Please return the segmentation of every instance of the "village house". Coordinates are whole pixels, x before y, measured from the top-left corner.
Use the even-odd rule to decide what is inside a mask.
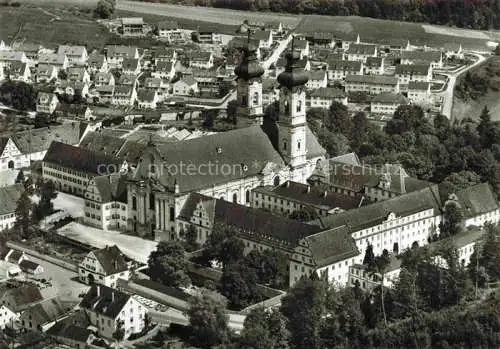
[[[70,65],[84,66],[87,62],[88,56],[87,50],[86,50],[85,46],[62,45],[58,47],[57,53],[61,55],[66,55],[68,59]]]
[[[413,81],[418,82],[430,82],[432,78],[432,65],[416,65],[418,64],[406,65],[400,64],[396,65],[395,74],[398,80],[401,91],[407,92],[409,82]]]
[[[424,108],[428,107],[432,104],[431,95],[431,84],[428,82],[410,81],[408,84],[408,98],[412,103],[420,106]]]
[[[167,21],[163,21],[157,24],[157,30],[159,38],[165,39],[170,43],[182,41],[184,38],[183,32],[176,21],[169,20]]]
[[[106,72],[108,71],[108,67],[107,60],[106,56],[96,51],[93,51],[89,56],[87,60],[87,68],[91,73]]]
[[[175,48],[169,47],[157,47],[159,48],[154,48],[152,52],[152,65],[156,65],[160,62],[172,62],[174,65],[177,59],[177,51]]]
[[[447,59],[456,59],[463,60],[465,57],[464,51],[461,44],[447,43],[445,43],[444,50],[444,54]]]
[[[116,83],[116,85],[120,85],[133,87],[137,87],[138,79],[138,75],[130,74],[122,74],[118,79],[118,80]]]
[[[137,103],[139,108],[144,109],[156,109],[158,101],[159,101],[158,93],[154,90],[146,89],[142,88],[138,90],[137,95]]]
[[[14,328],[15,326],[19,321],[20,317],[17,313],[13,311],[8,307],[6,305],[2,304],[0,307],[0,329],[4,330],[8,327],[9,328]]]
[[[142,17],[131,17],[129,18],[121,18],[121,24],[120,31],[121,29],[121,34],[125,36],[141,36],[145,35],[147,30],[147,26]]]
[[[0,284],[0,304],[5,306],[18,315],[23,311],[30,307],[30,306],[43,300],[43,297],[38,286],[32,283],[20,283],[16,281],[8,282],[10,281]]]
[[[358,208],[363,203],[364,199],[362,195],[352,196],[325,190],[319,187],[290,181],[286,182],[277,186],[258,187],[252,190],[252,197],[251,206],[255,208],[266,209],[281,215],[290,216],[292,213],[305,210],[314,212],[318,217],[341,212],[347,210]]]
[[[293,40],[293,50],[299,53],[300,57],[301,60],[305,57],[309,57],[310,55],[310,46],[308,41],[306,40],[300,39],[297,39]],[[289,46],[290,50],[291,48],[291,43]]]
[[[320,108],[329,109],[331,105],[335,102],[341,103],[346,106],[348,105],[348,101],[347,94],[343,90],[336,88],[327,87],[325,88],[320,88],[312,91],[309,97],[308,106],[312,108]]]
[[[43,159],[42,168],[42,176],[44,180],[53,182],[57,190],[69,193],[78,196],[84,196],[89,184],[90,180],[97,176],[101,176],[109,173],[113,171],[117,174],[122,168],[124,162],[111,155],[107,155],[55,141],[52,142]]]
[[[192,33],[192,37],[193,41],[200,43],[209,44],[217,44],[221,43],[222,39],[221,34],[218,33],[216,28],[213,30],[209,30],[197,31]]]
[[[346,92],[366,92],[370,94],[379,94],[385,92],[395,93],[399,93],[399,79],[393,76],[377,75],[347,75],[345,81],[345,88]]]
[[[108,65],[111,68],[121,68],[123,60],[127,58],[128,59],[139,59],[139,52],[137,47],[133,46],[109,45],[105,47],[106,56]]]
[[[60,103],[56,109],[54,114],[58,117],[61,117],[69,119],[78,119],[90,121],[96,119],[92,112],[91,108],[87,105],[83,104],[66,104]]]
[[[35,79],[34,79],[36,83],[45,83],[49,82],[54,81],[58,78],[58,71],[56,67],[52,65],[46,64],[40,64],[36,67],[35,72]]]
[[[203,51],[191,51],[189,55],[189,63],[190,67],[200,68],[205,69],[209,69],[213,67],[214,63],[214,57],[212,53],[211,52]]]
[[[27,63],[24,63],[20,61],[16,61],[11,63],[9,68],[4,69],[6,77],[14,81],[21,81],[27,83],[31,82],[31,71]]]
[[[82,67],[69,67],[67,71],[67,80],[77,82],[85,83],[89,84],[91,80],[90,77],[89,73],[87,72],[86,68]]]
[[[12,50],[22,52],[24,52],[26,56],[30,61],[35,62],[38,60],[40,54],[44,51],[44,47],[43,46],[39,44],[24,43],[20,45],[14,45],[16,46],[12,48]]]
[[[119,85],[115,86],[111,103],[117,106],[133,106],[136,101],[137,97],[137,93],[135,87],[126,85]]]
[[[266,106],[274,102],[279,100],[279,85],[276,80],[272,79],[263,79],[262,82],[262,100],[263,106]]]
[[[102,85],[96,87],[96,92],[98,100],[101,103],[110,104],[112,103],[115,87],[115,85]]]
[[[78,303],[72,304],[70,302],[64,301],[56,297],[47,299],[32,305],[22,312],[20,318],[21,324],[24,329],[44,332],[52,326],[57,321],[68,316],[69,311]]]
[[[56,67],[58,71],[61,70],[66,70],[69,66],[69,61],[66,55],[65,54],[53,53],[47,53],[49,54],[44,54],[40,55],[38,62],[39,66],[41,64],[53,65],[52,66]]]
[[[364,65],[364,70],[365,74],[370,75],[383,75],[384,73],[384,58],[380,57],[368,57]]]
[[[259,42],[258,47],[259,48],[267,48],[267,49],[271,48],[271,47],[273,43],[273,35],[272,31],[268,30],[260,30],[251,34],[251,37]]]
[[[9,69],[11,65],[15,62],[28,63],[28,59],[25,53],[21,51],[11,51],[1,50],[0,53],[0,62],[4,67],[5,69]]]
[[[121,66],[122,72],[123,74],[134,75],[138,75],[141,71],[141,67],[140,60],[138,59],[132,58],[134,59],[125,58],[122,63],[122,68]]]
[[[114,86],[115,84],[115,78],[113,74],[106,72],[99,72],[95,74],[94,79],[94,83],[95,87],[104,86]]]
[[[172,80],[175,75],[175,67],[173,63],[168,61],[159,61],[156,66],[153,72],[151,72],[151,76],[155,78],[159,78],[163,79]]]
[[[169,81],[168,80],[164,80],[160,78],[146,78],[144,85],[145,88],[156,92],[158,97],[157,103],[162,101],[169,95],[170,85]]]
[[[377,53],[378,53],[376,45],[354,43],[349,45],[349,48],[346,52],[347,56],[347,60],[352,61],[361,61],[366,64],[368,57],[377,57]]]
[[[442,53],[436,50],[422,51],[413,50],[409,51],[406,50],[401,52],[401,59],[400,63],[404,65],[430,65],[433,69],[438,68],[438,69],[443,67],[443,60]]]
[[[23,259],[19,264],[19,266],[24,273],[34,275],[38,275],[44,272],[44,271],[43,267],[39,264],[34,262],[27,259]]]
[[[17,207],[17,202],[24,190],[23,184],[15,184],[11,186],[0,187],[0,231],[12,228],[16,220],[16,216],[15,212]]]
[[[101,336],[111,339],[120,322],[124,333],[124,339],[129,338],[131,334],[138,333],[142,331],[144,327],[144,318],[147,312],[146,307],[130,295],[109,287],[93,284],[82,300],[80,306],[88,314],[91,324],[97,328],[97,333]]]
[[[187,76],[183,78],[172,84],[173,90],[173,94],[175,95],[186,96],[192,96],[196,94],[199,90],[197,81],[191,76]]]
[[[384,92],[377,95],[373,96],[370,106],[370,110],[372,114],[391,115],[391,117],[399,106],[409,104],[408,99],[402,95],[388,92]]]
[[[315,90],[321,88],[326,88],[328,85],[327,72],[324,70],[313,70],[309,72],[309,79],[307,83],[306,84],[306,88],[310,90]]]
[[[92,285],[97,284],[113,288],[117,288],[117,280],[120,279],[128,280],[130,276],[130,267],[124,255],[118,247],[116,245],[112,246],[107,246],[101,249],[97,249],[89,252],[79,264],[78,267],[79,280],[86,284]],[[93,200],[96,202],[100,202],[103,206],[108,201]],[[103,210],[101,214],[106,214]],[[99,191],[95,194],[99,195]],[[108,195],[106,192],[102,194]]]
[[[70,315],[69,317],[56,322],[56,323],[47,330],[46,334],[50,336],[55,339],[58,343],[62,343],[72,348],[82,349],[85,348],[91,348],[90,344],[95,337],[90,329],[87,328],[91,325],[88,321],[83,325],[79,323],[73,323],[73,316]]]
[[[57,97],[55,94],[51,93],[39,92],[37,98],[36,110],[38,114],[39,113],[52,114],[55,110],[59,102]]]
[[[341,60],[333,59],[327,61],[327,65],[328,81],[341,81],[345,80],[348,75],[363,75],[363,62],[359,61],[347,61]]]
[[[11,169],[18,169],[29,166],[29,164],[22,160],[22,155],[20,151],[14,142],[11,137],[2,137],[0,140],[0,172],[2,172]]]
[[[3,259],[7,262],[18,265],[27,258],[24,252],[17,250],[13,249],[9,249],[9,250]],[[19,192],[22,193],[22,191]]]
[[[333,35],[334,34],[322,32],[314,32],[314,33],[306,35],[306,40],[312,45],[316,47],[322,47],[332,49],[335,47],[335,39]]]

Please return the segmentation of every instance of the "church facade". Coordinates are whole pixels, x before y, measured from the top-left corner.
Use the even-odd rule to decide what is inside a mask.
[[[141,234],[152,234],[156,240],[178,239],[181,228],[177,218],[190,193],[195,192],[208,196],[250,206],[252,189],[266,185],[277,185],[289,180],[305,183],[314,170],[317,163],[325,158],[326,152],[321,146],[307,125],[306,118],[306,100],[305,85],[309,77],[297,64],[300,58],[293,51],[287,55],[287,65],[285,71],[277,77],[280,84],[279,117],[275,120],[264,119],[262,101],[262,76],[264,71],[259,64],[255,48],[249,44],[244,49],[241,63],[235,70],[237,77],[237,89],[238,115],[253,118],[256,124],[248,127],[188,140],[158,145],[152,144],[145,150],[131,176],[128,185],[128,229]]]

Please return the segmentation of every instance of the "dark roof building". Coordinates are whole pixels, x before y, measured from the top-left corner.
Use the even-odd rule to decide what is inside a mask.
[[[119,248],[115,245],[111,246],[107,246],[101,249],[95,250],[91,252],[95,257],[100,264],[104,271],[106,275],[112,275],[123,272],[128,270],[128,265],[124,255]],[[103,202],[109,202],[108,200]]]
[[[108,318],[115,319],[132,296],[115,289],[101,285],[93,284],[83,298],[80,304],[80,307],[86,310]]]

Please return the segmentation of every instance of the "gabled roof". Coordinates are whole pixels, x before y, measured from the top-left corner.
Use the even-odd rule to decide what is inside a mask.
[[[350,61],[334,59],[329,59],[328,62],[328,70],[352,71],[360,71],[362,67],[362,62],[358,61]]]
[[[346,83],[364,83],[368,84],[389,85],[395,85],[399,82],[397,78],[393,76],[375,75],[349,75],[347,76],[346,77]]]
[[[86,50],[85,46],[64,45],[59,45],[57,53],[60,54],[64,54],[68,56],[81,56],[85,54]]]
[[[396,65],[395,74],[411,74],[426,75],[428,74],[430,69],[430,65],[426,64],[411,64],[413,65],[405,64],[398,64],[400,65]]]
[[[155,98],[156,94],[156,91],[154,90],[142,88],[137,91],[137,98],[139,101],[148,102],[153,102]]]
[[[53,65],[45,63],[41,63],[36,67],[35,74],[38,75],[50,75],[54,74],[56,69]]]
[[[155,70],[161,72],[171,72],[173,67],[173,66],[172,62],[165,61],[161,61],[157,63],[156,68]]]
[[[429,89],[430,87],[430,83],[426,82],[414,81],[410,81],[408,84],[408,90],[416,90],[425,91]]]
[[[47,330],[47,334],[54,337],[63,338],[82,343],[88,342],[87,341],[92,334],[92,331],[84,327],[59,321],[54,324],[54,325]]]
[[[112,275],[123,272],[128,270],[128,266],[124,256],[120,249],[115,245],[111,246],[107,246],[104,248],[92,251],[93,254],[101,265],[106,275]],[[122,191],[124,190],[123,185],[126,185],[120,176],[101,176],[94,179],[99,190],[100,189],[105,189],[103,186],[109,186],[106,189],[115,190],[115,193],[119,193],[121,183]],[[113,193],[103,193],[110,198]],[[108,200],[103,202],[109,202],[111,201],[108,197]],[[115,188],[110,188],[114,186]]]
[[[116,157],[91,151],[87,149],[78,147],[55,141],[54,140],[48,149],[43,161],[69,168],[78,171],[91,174],[102,175],[102,170],[98,167],[104,164],[109,165],[115,165],[117,172],[123,162]]]
[[[408,104],[408,102],[407,98],[400,94],[385,92],[386,93],[381,93],[373,97],[372,102],[378,103],[389,104]]]
[[[140,63],[139,59],[131,58],[125,58],[122,63],[122,69],[135,70],[139,68],[140,67]]]
[[[129,96],[131,95],[133,91],[133,87],[132,86],[124,85],[117,85],[119,86],[115,86],[114,92],[114,96]]]
[[[157,24],[159,30],[175,30],[179,28],[178,22],[173,20],[169,20],[167,21],[163,21]]]
[[[123,25],[143,25],[144,23],[144,21],[142,17],[123,17],[125,18],[121,18],[122,24]]]
[[[3,299],[11,299],[13,302],[7,305],[10,309],[16,312],[35,302],[41,301],[43,297],[38,287],[31,283],[27,283],[14,287],[4,284],[0,285],[0,294]]]
[[[20,61],[15,61],[11,63],[10,68],[10,73],[13,74],[24,74],[24,71],[25,73],[27,66],[28,68],[27,64]]]
[[[353,43],[349,45],[349,48],[347,52],[349,54],[373,55],[376,53],[376,45],[364,44],[359,44]]]
[[[23,259],[19,264],[20,268],[25,271],[32,271],[36,270],[39,266],[40,265],[32,261],[25,259]]]
[[[325,88],[320,88],[316,89],[312,92],[310,96],[316,98],[330,99],[337,98],[342,98],[346,96],[346,94],[342,89],[327,87]]]
[[[404,60],[408,60],[416,62],[429,62],[427,63],[434,62],[438,62],[440,61],[442,57],[442,53],[439,51],[403,51],[400,57]]]
[[[309,81],[314,80],[324,80],[326,77],[326,71],[324,70],[313,70],[309,72]]]
[[[89,56],[87,60],[87,64],[90,66],[102,66],[106,58],[106,56],[97,52],[92,52]]]
[[[311,252],[316,267],[323,267],[334,263],[340,261],[357,256],[360,254],[355,242],[351,235],[348,226],[341,226],[334,229],[325,231],[305,237],[304,241]]]
[[[12,51],[0,50],[0,61],[21,61],[27,58],[24,52],[20,51]]]
[[[133,85],[137,80],[138,76],[133,74],[123,74],[119,77],[117,85]]]
[[[57,53],[53,54],[48,54],[40,55],[39,59],[39,63],[45,63],[53,65],[63,65],[67,60],[67,56],[64,54],[60,54]]]
[[[472,217],[489,212],[493,211],[499,208],[498,202],[493,191],[488,183],[481,183],[456,192],[459,204],[465,217]]]
[[[104,316],[114,319],[118,316],[123,308],[129,300],[131,296],[120,291],[101,285],[93,284],[80,303],[80,307]]]
[[[368,67],[376,68],[381,67],[383,62],[383,58],[379,57],[375,57],[369,56],[371,57],[367,57],[365,65]]]
[[[207,62],[212,56],[212,53],[208,51],[190,51],[187,55],[191,61],[203,62]]]
[[[251,37],[257,40],[259,40],[266,41],[270,39],[272,35],[272,32],[269,30],[260,30],[253,32],[251,35]]]
[[[105,72],[97,72],[94,77],[94,81],[102,80],[103,81],[107,83],[108,83],[114,78],[113,74]]]
[[[119,174],[110,174],[112,175],[101,176],[95,177],[93,180],[103,203],[112,202],[118,202],[127,203],[127,191],[126,178]]]
[[[62,302],[59,298],[49,298],[51,299],[46,299],[28,308],[22,315],[23,318],[30,316],[34,323],[38,323],[43,325],[55,321],[59,319],[69,312],[77,303],[73,304],[66,304]]]
[[[107,55],[107,57],[120,57],[135,58],[138,53],[138,48],[134,46],[114,45],[108,45],[104,47]]]
[[[105,134],[101,132],[88,132],[85,136],[80,142],[79,147],[87,149],[91,151],[97,152],[113,156],[117,156],[118,152],[122,148],[126,141],[125,139],[120,138]]]

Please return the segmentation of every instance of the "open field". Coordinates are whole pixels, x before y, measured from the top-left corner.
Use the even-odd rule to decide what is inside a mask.
[[[85,43],[89,49],[97,47],[102,47],[111,36],[106,29],[98,25],[91,19],[85,18],[85,14],[78,15],[69,11],[68,9],[57,9],[47,8],[48,11],[31,6],[11,7],[2,6],[0,9],[0,39],[6,40],[10,42],[15,39],[19,41],[24,40],[30,43],[40,43],[47,47],[55,47],[60,44],[70,43],[75,44],[80,44]],[[59,20],[55,20],[54,17],[59,17]]]
[[[474,119],[478,118],[485,104],[489,109],[493,120],[500,121],[500,91],[495,91],[490,88],[487,94],[478,98],[475,101],[470,99],[466,101],[460,99],[454,96],[452,114],[455,119],[462,119],[466,117],[470,117]],[[488,65],[492,65],[498,69],[500,69],[500,57],[494,56],[489,59],[482,64],[470,70],[472,74],[476,73],[480,75],[487,75],[489,76],[498,83],[500,83],[500,78],[498,77],[492,76],[487,73],[485,69]],[[464,79],[464,74],[457,79],[457,84],[460,84],[460,79]]]

